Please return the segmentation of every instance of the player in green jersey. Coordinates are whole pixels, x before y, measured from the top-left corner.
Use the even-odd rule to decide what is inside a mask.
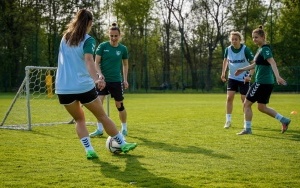
[[[119,117],[121,122],[121,132],[123,136],[127,136],[127,113],[125,107],[123,103],[124,97],[124,90],[122,89],[127,89],[129,86],[127,79],[128,71],[128,54],[127,47],[120,43],[121,32],[119,28],[115,22],[109,29],[109,39],[111,40],[102,43],[97,47],[96,52],[95,62],[98,72],[103,75],[106,83],[106,87],[102,90],[97,91],[103,105],[104,97],[109,94],[114,98],[116,107],[119,113]],[[103,133],[103,126],[101,122],[97,122],[97,128],[94,132],[89,135],[92,137],[101,136]]]
[[[235,75],[238,75],[243,72],[248,70],[255,69],[256,74],[255,81],[251,86],[246,96],[244,103],[244,129],[239,133],[236,134],[240,135],[251,134],[252,132],[251,128],[252,124],[252,117],[253,115],[251,107],[253,103],[257,102],[259,111],[268,115],[276,119],[281,122],[282,126],[281,131],[283,133],[287,130],[289,125],[291,121],[289,118],[283,116],[271,108],[267,107],[273,88],[275,83],[274,76],[278,85],[287,85],[286,81],[280,76],[276,63],[273,57],[272,52],[269,46],[266,41],[266,35],[261,25],[258,29],[253,30],[252,35],[253,42],[258,45],[259,48],[254,58],[254,64],[241,68],[236,71]]]

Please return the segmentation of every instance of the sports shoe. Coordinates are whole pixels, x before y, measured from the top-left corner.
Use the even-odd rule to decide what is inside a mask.
[[[89,159],[94,159],[99,158],[96,152],[92,150],[88,150],[86,154],[87,158],[87,159],[91,160]]]
[[[291,121],[290,119],[283,117],[285,119],[281,120],[284,122],[282,122],[282,126],[281,133],[282,133],[286,132]]]
[[[237,133],[237,135],[243,135],[248,134],[252,134],[252,132],[251,128],[245,128],[247,129],[243,129],[240,133]]]
[[[97,128],[97,130],[89,134],[90,137],[99,137],[103,135],[103,131],[99,131]]]
[[[227,121],[224,126],[224,128],[228,129],[231,125],[231,121]]]
[[[127,136],[128,135],[127,130],[123,129],[122,128],[121,133],[123,136]]]
[[[126,153],[130,151],[131,150],[135,149],[137,147],[137,143],[127,143],[121,147],[122,152]]]

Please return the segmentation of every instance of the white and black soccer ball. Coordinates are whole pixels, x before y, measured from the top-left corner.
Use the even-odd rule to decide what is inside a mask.
[[[106,147],[108,150],[110,152],[114,154],[120,154],[122,152],[121,147],[117,142],[117,141],[110,136],[109,136],[106,141]]]

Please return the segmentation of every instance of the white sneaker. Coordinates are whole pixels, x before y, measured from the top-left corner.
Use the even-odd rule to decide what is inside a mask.
[[[227,121],[224,126],[224,128],[228,129],[231,125],[231,121]]]

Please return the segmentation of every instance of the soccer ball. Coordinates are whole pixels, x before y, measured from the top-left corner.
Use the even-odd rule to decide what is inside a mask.
[[[109,136],[106,141],[106,147],[108,150],[110,152],[114,154],[120,154],[122,152],[121,147],[116,141],[115,139],[114,139],[110,136]]]

